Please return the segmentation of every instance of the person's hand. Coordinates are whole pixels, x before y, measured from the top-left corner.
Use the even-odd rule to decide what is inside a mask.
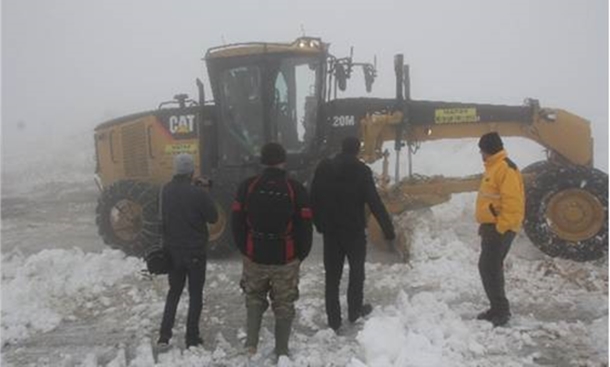
[[[515,232],[511,230],[507,230],[504,234],[501,235],[501,239],[503,243],[511,243],[514,239],[516,236],[516,232]]]
[[[194,185],[202,188],[206,190],[206,191],[210,189],[212,186],[212,180],[206,177],[196,177],[198,178],[194,178],[193,183]]]
[[[385,234],[385,239],[388,241],[394,241],[396,238],[396,236],[394,232],[389,233]]]

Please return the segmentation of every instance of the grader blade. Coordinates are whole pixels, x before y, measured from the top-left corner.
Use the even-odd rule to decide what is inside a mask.
[[[396,231],[396,239],[391,242],[386,240],[382,230],[374,216],[370,215],[369,217],[367,226],[368,230],[368,239],[377,250],[384,252],[391,252],[396,254],[402,262],[407,262],[410,260],[411,240],[411,236],[406,233],[408,232],[395,223]]]

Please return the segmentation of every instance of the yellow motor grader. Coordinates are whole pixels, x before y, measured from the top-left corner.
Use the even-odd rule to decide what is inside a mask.
[[[337,90],[344,91],[355,68],[362,68],[367,93],[371,91],[377,73],[375,64],[354,62],[352,56],[337,58],[329,53],[329,45],[318,38],[302,37],[287,43],[256,42],[226,45],[209,49],[205,57],[213,99],[206,101],[203,83],[197,79],[199,95],[197,101],[178,94],[172,101],[161,103],[157,109],[123,117],[102,123],[95,128],[96,172],[101,192],[97,208],[97,222],[100,235],[108,245],[139,257],[159,241],[158,192],[161,185],[171,179],[173,155],[186,152],[195,156],[197,174],[212,179],[212,194],[221,215],[219,222],[210,227],[209,252],[213,255],[228,254],[234,248],[227,218],[234,193],[240,181],[258,172],[260,147],[271,140],[281,143],[287,150],[287,170],[296,178],[307,184],[319,160],[336,153],[344,136],[360,136],[363,142],[362,159],[369,163],[385,158],[385,170],[379,188],[389,211],[396,215],[408,210],[434,205],[449,200],[451,194],[477,190],[480,176],[455,178],[408,176],[400,180],[399,161],[405,149],[409,162],[421,142],[442,139],[476,138],[489,131],[497,131],[503,136],[519,136],[535,141],[547,150],[548,159],[523,168],[527,189],[525,233],[537,247],[550,256],[586,261],[603,257],[608,248],[608,176],[593,167],[593,141],[589,122],[566,111],[541,107],[535,99],[519,106],[411,100],[408,67],[404,65],[402,55],[395,56],[396,94],[393,98],[337,98]],[[388,185],[387,154],[382,147],[384,142],[393,142],[396,155],[396,185]]]

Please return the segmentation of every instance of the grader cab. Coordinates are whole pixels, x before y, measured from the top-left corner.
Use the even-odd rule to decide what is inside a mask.
[[[159,240],[157,199],[159,187],[171,178],[173,155],[184,152],[192,153],[196,159],[196,175],[208,176],[214,182],[211,194],[217,204],[221,219],[210,228],[210,252],[217,255],[229,253],[233,249],[227,217],[234,192],[239,182],[259,170],[259,150],[268,141],[280,142],[287,149],[287,171],[303,182],[308,182],[318,161],[335,153],[344,136],[360,136],[363,142],[362,159],[369,163],[388,158],[382,143],[393,142],[396,158],[395,185],[389,185],[387,168],[379,188],[390,213],[397,215],[408,210],[434,205],[449,200],[451,194],[477,190],[480,177],[415,179],[414,175],[400,176],[398,166],[404,150],[410,163],[416,147],[423,142],[440,139],[476,138],[488,131],[497,131],[503,136],[519,136],[535,141],[548,151],[548,159],[529,166],[522,170],[526,179],[527,197],[525,232],[535,245],[549,255],[584,261],[600,258],[608,251],[608,175],[593,167],[593,143],[589,122],[566,111],[539,107],[538,101],[530,100],[523,106],[511,106],[411,100],[409,90],[408,67],[404,66],[401,54],[395,58],[396,96],[392,98],[337,98],[337,90],[344,90],[355,68],[362,68],[367,91],[371,91],[376,75],[376,64],[353,62],[352,57],[336,58],[329,53],[329,45],[316,38],[303,37],[289,43],[248,43],[227,45],[209,49],[205,57],[213,99],[206,101],[202,82],[197,80],[200,98],[196,101],[182,95],[152,111],[135,114],[100,124],[95,130],[98,181],[102,191],[97,208],[97,221],[100,234],[106,243],[129,254],[141,255]],[[371,239],[375,240],[375,224],[371,223]]]

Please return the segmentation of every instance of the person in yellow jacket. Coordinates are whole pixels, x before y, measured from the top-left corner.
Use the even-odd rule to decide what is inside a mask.
[[[481,239],[481,251],[478,266],[483,286],[490,303],[490,308],[476,316],[480,320],[486,320],[492,323],[494,327],[504,325],[509,321],[511,314],[508,300],[505,295],[503,262],[519,229],[520,230],[524,216],[525,204],[524,186],[522,176],[516,165],[508,158],[500,136],[495,132],[490,132],[481,137],[478,144],[484,162],[485,170],[480,186],[476,202],[476,221],[480,223],[479,232]]]

